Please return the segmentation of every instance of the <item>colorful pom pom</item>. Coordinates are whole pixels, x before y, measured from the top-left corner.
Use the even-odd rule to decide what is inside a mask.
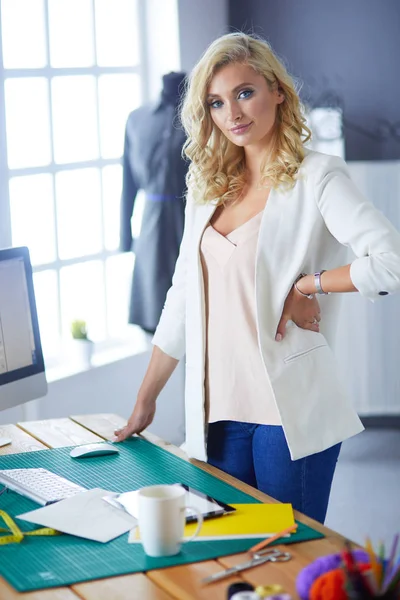
[[[297,592],[301,600],[309,600],[309,596],[312,585],[316,579],[325,573],[340,568],[342,563],[342,556],[338,553],[318,558],[300,572],[297,578],[296,583]],[[353,551],[353,556],[357,563],[369,563],[369,557],[367,552],[358,549]]]

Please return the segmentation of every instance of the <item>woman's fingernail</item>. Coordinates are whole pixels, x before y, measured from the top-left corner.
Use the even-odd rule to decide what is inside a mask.
[[[278,342],[282,340],[282,334],[278,333],[277,333],[275,338]]]

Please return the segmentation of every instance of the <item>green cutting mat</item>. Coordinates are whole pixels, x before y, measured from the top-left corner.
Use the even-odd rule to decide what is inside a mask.
[[[195,542],[186,544],[179,555],[167,558],[150,558],[145,555],[140,544],[127,544],[128,533],[108,543],[104,544],[66,535],[54,537],[25,537],[21,544],[0,545],[0,573],[13,587],[22,592],[58,586],[65,586],[84,581],[196,562],[245,551],[258,540]],[[120,454],[74,461],[69,455],[70,447],[10,455],[0,457],[0,469],[27,468],[45,468],[88,488],[100,487],[114,492],[123,492],[154,484],[169,484],[181,482],[203,491],[226,503],[257,503],[257,500],[195,466],[140,438],[134,438],[118,445]],[[12,492],[8,492],[0,496],[0,508],[12,516],[37,508],[36,503]],[[321,538],[322,534],[299,522],[298,531],[290,537],[290,543]],[[17,520],[23,530],[34,529],[29,523]]]

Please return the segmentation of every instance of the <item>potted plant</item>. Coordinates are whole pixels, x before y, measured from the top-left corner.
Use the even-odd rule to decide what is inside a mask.
[[[93,352],[93,342],[88,336],[88,331],[86,321],[79,319],[77,319],[72,321],[70,328],[75,348],[75,355],[78,355],[79,362],[87,366],[91,366],[91,360]]]

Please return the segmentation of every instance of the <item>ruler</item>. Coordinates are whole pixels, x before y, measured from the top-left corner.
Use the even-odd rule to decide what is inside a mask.
[[[7,527],[5,528],[0,527],[0,532],[7,535],[0,535],[0,545],[4,545],[14,543],[20,543],[25,536],[51,536],[60,535],[62,533],[50,528],[41,528],[31,531],[22,531],[11,517],[4,511],[0,509],[0,516]]]

